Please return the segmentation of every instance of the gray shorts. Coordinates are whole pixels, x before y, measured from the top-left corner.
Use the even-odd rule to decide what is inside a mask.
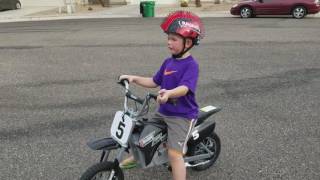
[[[159,113],[155,113],[155,114],[152,118],[153,121],[164,121],[167,125],[168,129],[166,130],[168,131],[167,146],[168,148],[173,149],[184,154],[187,152],[187,141],[189,137],[196,122],[196,120],[190,120],[185,118],[179,117],[169,116],[165,116]]]

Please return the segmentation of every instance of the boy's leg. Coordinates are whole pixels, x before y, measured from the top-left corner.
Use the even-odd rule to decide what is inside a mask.
[[[172,170],[173,180],[186,180],[186,168],[184,162],[183,155],[182,153],[170,148],[168,150],[168,154]]]
[[[177,118],[167,117],[164,119],[168,126],[168,136],[167,143],[169,160],[171,165],[173,177],[174,180],[186,180],[186,169],[183,157],[187,150],[187,141],[191,133],[195,123],[195,121],[181,118]]]

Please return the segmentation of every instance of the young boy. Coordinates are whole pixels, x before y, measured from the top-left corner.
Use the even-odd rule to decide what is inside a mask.
[[[198,64],[189,51],[193,46],[199,44],[199,40],[203,37],[204,31],[202,23],[199,17],[190,12],[182,11],[178,11],[168,15],[162,23],[161,26],[164,32],[168,34],[168,41],[167,45],[172,57],[166,59],[156,74],[152,77],[145,77],[130,75],[121,75],[119,80],[126,79],[131,83],[132,82],[144,87],[153,88],[160,86],[160,90],[158,93],[157,101],[160,105],[158,112],[155,116],[155,119],[162,119],[168,126],[168,137],[167,141],[168,155],[172,170],[174,180],[186,180],[186,168],[184,163],[183,156],[186,152],[186,143],[197,118],[198,114],[198,106],[196,102],[195,96],[199,70]],[[168,101],[170,98],[174,103]]]

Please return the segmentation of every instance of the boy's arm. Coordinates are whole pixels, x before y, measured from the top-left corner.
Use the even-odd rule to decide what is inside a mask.
[[[168,98],[177,98],[183,96],[185,96],[188,92],[189,90],[187,86],[182,85],[170,90],[164,90],[167,91],[168,95]],[[160,89],[159,94],[161,94],[162,89],[161,91]]]
[[[143,87],[150,88],[155,88],[159,86],[152,80],[154,79],[149,77],[145,77],[130,75],[123,75],[119,78],[120,80],[125,79],[129,79],[127,80],[131,83],[132,82],[137,84]]]
[[[157,101],[161,104],[165,103],[167,102],[169,98],[177,98],[183,96],[184,96],[188,93],[189,89],[187,86],[182,85],[180,86],[179,86],[175,88],[170,90],[162,89],[158,92],[159,94],[158,99],[157,97]]]
[[[155,88],[159,86],[153,81],[153,78],[147,77],[145,77],[135,76],[133,80],[133,82],[141,86],[148,88]]]

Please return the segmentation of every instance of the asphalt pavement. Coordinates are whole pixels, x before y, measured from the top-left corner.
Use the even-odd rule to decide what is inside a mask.
[[[151,76],[167,56],[166,37],[159,27],[161,18],[110,18],[108,19],[91,19],[4,23],[0,25],[0,179],[53,179],[62,180],[78,179],[86,168],[98,161],[100,153],[91,151],[86,145],[87,140],[108,135],[111,121],[115,112],[122,109],[123,98],[121,88],[115,81],[119,74],[134,74]],[[200,172],[188,170],[188,179],[197,180],[265,180],[272,179],[299,180],[303,179],[314,180],[319,179],[320,165],[320,108],[320,52],[319,19],[306,17],[303,21],[290,18],[255,18],[251,19],[229,18],[204,18],[206,37],[192,52],[198,60],[200,67],[200,77],[198,85],[197,100],[201,106],[212,105],[224,108],[212,118],[217,122],[216,131],[221,139],[222,147],[220,156],[214,166],[207,170]],[[127,180],[166,180],[171,178],[170,173],[165,167],[156,167],[147,170],[135,169],[124,172]],[[133,86],[133,90],[141,97],[147,90]]]

